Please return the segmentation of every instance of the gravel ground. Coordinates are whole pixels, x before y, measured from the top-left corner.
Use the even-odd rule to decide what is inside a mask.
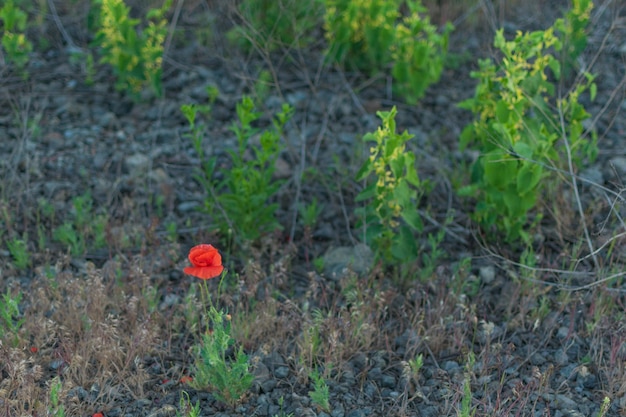
[[[361,159],[360,137],[378,126],[375,110],[398,105],[398,128],[413,133],[421,177],[433,181],[435,191],[426,199],[434,220],[441,225],[452,207],[458,212],[443,243],[447,258],[431,284],[415,284],[402,291],[386,287],[391,284],[383,279],[386,327],[380,334],[397,334],[394,338],[373,344],[374,349],[350,354],[340,368],[329,371],[330,411],[323,411],[310,401],[311,384],[301,375],[290,345],[268,351],[261,346],[250,347],[256,378],[252,392],[234,411],[222,405],[209,392],[198,392],[168,378],[174,368],[185,368],[184,357],[145,357],[143,365],[153,377],[141,398],[110,394],[106,416],[175,416],[182,389],[201,402],[203,416],[256,416],[355,417],[395,415],[434,417],[458,414],[466,383],[470,386],[476,415],[545,416],[596,416],[605,394],[612,398],[609,416],[626,415],[626,323],[609,317],[600,317],[595,332],[588,327],[597,293],[591,290],[571,292],[567,303],[553,287],[547,286],[544,293],[549,307],[545,315],[533,320],[529,313],[540,301],[520,295],[520,283],[510,278],[520,271],[478,243],[447,178],[460,163],[471,160],[471,153],[457,150],[458,135],[471,116],[454,105],[473,94],[474,81],[467,76],[477,57],[489,55],[491,34],[487,28],[464,34],[462,21],[450,43],[461,58],[457,68],[448,70],[418,106],[407,106],[388,94],[388,85],[383,77],[370,83],[360,75],[319,67],[319,54],[312,50],[292,61],[272,57],[283,90],[272,92],[263,100],[268,113],[277,110],[285,100],[297,109],[286,133],[290,150],[280,157],[277,175],[288,180],[283,189],[280,210],[285,229],[283,239],[290,237],[301,151],[307,152],[306,167],[353,177]],[[0,116],[0,164],[5,188],[22,190],[11,202],[17,210],[32,207],[40,197],[50,201],[58,214],[71,212],[71,198],[89,191],[97,208],[110,214],[116,228],[146,232],[157,217],[153,231],[164,242],[169,221],[178,225],[179,243],[185,249],[196,243],[209,223],[196,209],[203,203],[204,191],[191,177],[199,161],[185,135],[189,130],[179,109],[182,103],[203,103],[206,86],[217,86],[221,93],[213,108],[205,145],[207,153],[222,156],[236,141],[229,127],[235,117],[235,105],[267,62],[255,57],[238,56],[218,48],[210,49],[196,43],[169,50],[164,73],[165,99],[147,96],[138,104],[113,91],[112,74],[98,71],[93,85],[86,85],[81,64],[69,64],[69,48],[60,47],[35,56],[30,65],[31,79],[5,78]],[[324,305],[309,289],[314,285],[329,293],[337,292],[349,277],[341,276],[349,255],[368,248],[356,247],[345,218],[359,185],[338,179],[338,183],[350,185],[340,193],[329,193],[325,184],[304,184],[300,190],[303,201],[319,198],[325,207],[309,247],[298,246],[290,256],[290,270],[283,285],[291,291],[281,302],[282,315],[300,314],[289,305]],[[613,190],[626,178],[624,75],[626,48],[626,28],[610,26],[616,19],[610,6],[595,18],[587,60],[595,59],[599,98],[589,106],[600,137],[601,154],[597,162],[581,175]],[[140,244],[126,253],[142,256],[144,266],[163,291],[162,303],[181,303],[180,298],[165,296],[182,282],[179,265],[163,261],[161,245],[141,249]],[[505,22],[509,31],[534,29],[551,24],[553,11],[540,14],[530,6]],[[464,257],[472,257],[468,281],[480,291],[451,291],[455,268]],[[68,268],[82,272],[88,260],[104,270],[110,251],[95,250],[69,264]],[[68,395],[86,403],[99,398],[100,386],[77,386]],[[415,315],[429,318],[423,323],[439,324],[441,339],[413,327]],[[421,352],[425,361],[417,377],[410,376],[408,360]],[[626,284],[609,292],[623,313]],[[33,123],[15,124],[16,114],[36,124],[36,132],[25,140],[18,140]],[[542,253],[542,267],[557,259],[558,244]],[[588,205],[599,196],[597,187],[584,187],[583,200]],[[308,260],[324,256],[325,273],[317,274]],[[35,274],[4,277],[27,287]],[[346,169],[330,171],[337,157]],[[547,272],[536,279],[561,282]],[[162,213],[156,216],[155,199],[162,199]],[[303,229],[294,230],[295,242],[302,242]],[[446,305],[446,317],[438,317],[438,306]],[[615,262],[626,256],[622,243]],[[588,285],[586,277],[569,285]],[[598,226],[607,211],[598,210]],[[64,248],[50,246],[52,254]],[[368,265],[353,264],[355,270]]]

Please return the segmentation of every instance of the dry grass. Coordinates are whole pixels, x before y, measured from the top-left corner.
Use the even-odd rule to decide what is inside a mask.
[[[537,264],[529,269],[494,256],[488,262],[498,266],[496,280],[486,284],[476,269],[463,264],[438,266],[428,282],[399,282],[378,268],[363,278],[350,274],[335,282],[317,273],[309,263],[316,248],[308,235],[300,243],[307,247],[306,263],[297,248],[273,236],[253,250],[246,260],[237,259],[238,254],[222,253],[232,266],[223,285],[209,282],[215,303],[233,314],[233,338],[256,360],[271,353],[281,354],[302,383],[314,367],[334,368],[327,376],[339,381],[351,367],[351,361],[361,356],[376,358],[397,354],[393,364],[385,363],[405,381],[405,390],[397,401],[401,410],[421,394],[417,388],[430,378],[442,381],[446,389],[432,395],[448,415],[456,414],[464,396],[464,381],[483,393],[473,401],[477,415],[515,415],[536,409],[539,395],[552,392],[553,368],[540,369],[529,362],[532,351],[521,354],[507,336],[516,335],[534,349],[556,349],[554,336],[565,331],[564,347],[576,340],[588,340],[587,365],[599,376],[599,391],[616,399],[626,396],[626,337],[624,295],[607,284],[572,292],[570,287],[595,283],[609,273],[585,271],[586,275],[567,275],[579,266],[590,265],[579,242],[583,232],[569,194],[561,195],[545,208],[556,221],[548,235],[553,246],[534,253]],[[67,415],[90,415],[124,404],[186,389],[180,378],[190,375],[193,358],[190,351],[202,329],[203,307],[195,280],[171,273],[183,269],[185,251],[178,245],[166,242],[156,223],[145,227],[145,212],[127,198],[119,202],[119,220],[109,222],[106,249],[93,258],[100,266],[39,246],[34,238],[38,229],[52,230],[62,219],[37,215],[30,183],[40,161],[30,159],[25,145],[35,136],[28,122],[42,117],[27,105],[18,112],[20,132],[14,154],[2,168],[2,220],[6,236],[28,236],[34,270],[20,271],[6,257],[2,257],[0,291],[23,294],[20,310],[24,322],[16,337],[0,339],[0,416],[50,415],[52,385],[60,381],[60,396]],[[500,24],[521,2],[500,2],[492,9],[486,1],[428,1],[434,21],[477,19],[467,25]],[[438,371],[438,375],[410,375],[406,364],[419,354]],[[612,205],[601,200],[584,212],[591,225],[610,216]],[[308,84],[316,87],[321,69],[308,70],[297,51],[290,51]],[[616,252],[622,240],[616,239],[606,248],[606,271],[619,268],[621,260]],[[320,191],[346,210],[343,192],[329,186]],[[509,378],[507,373],[513,365],[528,371],[529,378]],[[462,365],[448,374],[441,369],[448,360]],[[367,368],[356,375],[363,389]],[[277,88],[278,69],[270,67]],[[294,294],[297,285],[304,288],[303,296]],[[302,150],[290,150],[296,161]],[[507,253],[508,248],[497,248],[496,253]],[[475,366],[467,365],[472,354]],[[481,266],[488,261],[473,259]],[[306,169],[306,158],[299,165]]]

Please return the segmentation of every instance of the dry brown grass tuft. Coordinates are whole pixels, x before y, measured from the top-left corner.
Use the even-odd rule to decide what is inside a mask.
[[[82,272],[72,271],[69,265],[60,263],[56,266],[53,279],[39,274],[24,297],[24,304],[28,306],[24,314],[27,319],[20,332],[20,344],[14,348],[3,347],[0,370],[5,376],[0,385],[0,390],[11,393],[7,407],[20,415],[27,412],[40,412],[49,399],[46,385],[54,377],[60,377],[62,384],[60,398],[73,398],[73,394],[85,390],[92,394],[66,405],[70,415],[84,414],[97,405],[101,407],[124,398],[141,398],[145,396],[144,386],[151,378],[144,365],[145,358],[153,354],[164,338],[164,330],[167,326],[163,316],[150,311],[141,293],[146,284],[146,276],[136,275],[123,286],[104,280],[102,271],[87,262]]]

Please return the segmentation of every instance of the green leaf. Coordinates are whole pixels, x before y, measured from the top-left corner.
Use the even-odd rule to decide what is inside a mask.
[[[403,207],[401,214],[402,219],[414,230],[419,232],[423,230],[423,225],[420,214],[415,207],[411,206],[407,207]]]
[[[462,131],[460,137],[460,142],[459,147],[462,152],[473,139],[474,139],[475,135],[474,136],[475,131],[474,126],[473,124],[468,124]]]
[[[525,159],[529,159],[528,160],[532,159],[533,153],[533,149],[528,144],[524,142],[519,141],[513,145],[514,152],[518,155]]]
[[[510,113],[510,111],[508,107],[508,104],[502,100],[501,100],[497,102],[496,107],[496,117],[498,121],[499,122],[503,124],[507,123],[509,119]]]
[[[475,197],[479,189],[479,185],[477,184],[472,184],[474,185],[470,185],[464,186],[457,190],[457,194],[462,197]]]
[[[505,188],[507,184],[514,183],[517,176],[517,161],[513,159],[507,154],[499,150],[496,150],[486,155],[482,158],[482,162],[484,171],[484,177],[487,182],[488,183],[499,189]]]
[[[542,172],[541,166],[534,163],[528,162],[524,162],[522,166],[518,173],[517,180],[517,192],[521,195],[532,192],[532,193],[536,193],[535,189],[540,181]]]
[[[554,74],[556,79],[559,80],[561,76],[561,66],[560,62],[556,59],[552,57],[551,58],[548,62],[548,65]]]
[[[393,242],[391,249],[391,254],[397,259],[403,263],[414,261],[418,256],[418,249],[415,237],[410,229],[406,227],[401,227],[399,231],[399,235]]]
[[[597,93],[597,86],[595,83],[591,83],[589,87],[590,89],[590,97],[591,101],[594,101]]]
[[[373,183],[369,185],[359,193],[355,199],[356,202],[364,201],[375,197],[376,195],[376,185],[377,184]]]

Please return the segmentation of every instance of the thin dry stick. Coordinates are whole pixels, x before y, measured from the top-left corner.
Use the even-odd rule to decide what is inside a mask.
[[[339,183],[339,179],[337,179],[337,184],[339,192],[338,193],[340,201],[340,203],[343,215],[346,223],[346,227],[347,233],[352,243],[355,244],[357,243],[353,236],[351,232],[350,226],[350,222],[346,207],[341,190],[341,187]],[[366,242],[365,238],[363,241]]]
[[[576,202],[585,237],[589,251],[592,256],[595,268],[598,272],[600,269],[600,264],[595,252],[595,250],[590,235],[584,211],[580,197],[578,185],[576,177],[574,173],[574,166],[572,158],[571,149],[569,143],[569,138],[567,137],[565,123],[562,106],[563,101],[559,98],[558,103],[558,112],[563,143],[566,150],[568,167]]]
[[[75,44],[63,26],[58,15],[56,8],[54,4],[53,0],[48,0],[48,6],[57,27],[62,36],[65,40],[68,46],[73,49],[80,49]]]
[[[442,224],[430,216],[426,211],[422,210],[418,210],[419,214],[430,223],[440,229],[444,230],[445,233],[456,240],[460,243],[467,245],[468,241],[464,238],[451,230],[446,225]]]
[[[626,271],[607,276],[599,280],[584,285],[578,286],[569,285],[535,279],[522,276],[518,276],[518,278],[528,282],[554,287],[566,291],[574,292],[593,288],[601,284],[621,277],[626,276]],[[552,273],[556,275],[565,275],[581,277],[597,277],[598,273],[592,272],[587,272],[560,270],[551,268],[539,268],[530,266],[510,260],[486,248],[485,249],[489,254],[489,255],[495,258],[503,261],[518,268],[536,272],[545,272]],[[606,291],[622,293],[626,293],[626,289],[616,288],[605,288]]]
[[[170,46],[172,39],[174,35],[176,26],[179,18],[184,0],[178,0],[176,6],[168,32],[168,36],[165,42],[163,50],[163,56],[166,56]]]
[[[606,224],[611,213],[614,214],[620,223],[622,227],[622,228],[626,229],[626,223],[620,214],[616,209],[615,207],[617,203],[617,199],[611,200],[607,194],[605,193],[604,195],[610,207],[610,211],[602,225],[601,231],[603,231]],[[626,190],[622,190],[622,191],[626,191]]]
[[[298,171],[295,175],[296,179],[295,183],[296,185],[296,193],[293,206],[294,207],[293,212],[292,222],[289,239],[289,242],[293,242],[295,237],[295,231],[297,223],[298,213],[297,207],[300,201],[301,194],[303,173],[304,173],[306,166],[306,138],[304,137],[304,133],[306,130],[306,117],[303,123],[304,127],[300,130],[301,134],[300,165]]]
[[[626,232],[623,232],[613,236],[609,239],[592,253],[589,254],[578,260],[577,259],[577,263],[579,263],[589,258],[590,257],[595,256],[606,247],[612,243],[614,241],[622,237],[626,236]]]

